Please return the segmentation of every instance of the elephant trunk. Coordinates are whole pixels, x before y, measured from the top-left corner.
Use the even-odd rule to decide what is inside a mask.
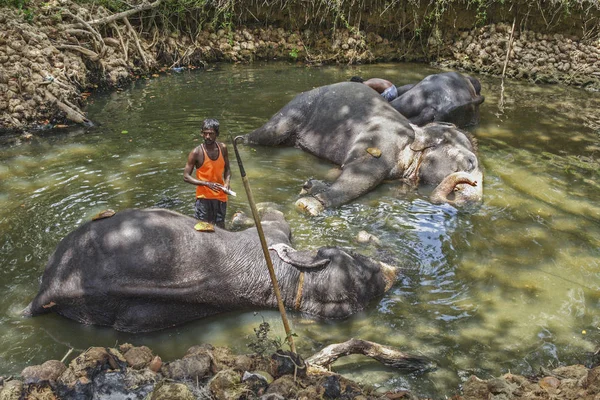
[[[460,207],[468,205],[477,204],[482,201],[482,175],[479,171],[475,173],[457,172],[447,176],[433,191],[430,198],[433,203],[437,204],[446,203]]]

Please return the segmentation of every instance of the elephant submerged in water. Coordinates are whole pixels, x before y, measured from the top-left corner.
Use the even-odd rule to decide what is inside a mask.
[[[407,118],[411,123],[421,126],[434,121],[449,122],[461,127],[476,125],[479,121],[479,105],[486,99],[481,94],[481,84],[476,78],[455,72],[447,72],[427,76],[415,85],[405,85],[406,90],[390,103],[395,109]]]
[[[116,213],[113,217],[86,222],[63,239],[47,263],[38,294],[23,313],[32,316],[53,312],[82,323],[109,326],[119,331],[142,332],[158,330],[222,312],[247,309],[276,308],[277,304],[257,232],[255,227],[239,232],[231,232],[215,227],[215,232],[200,232],[195,230],[196,219],[166,209],[131,209]],[[388,290],[396,280],[396,268],[370,258],[334,247],[324,247],[314,251],[296,251],[291,247],[289,226],[281,212],[267,207],[262,214],[263,228],[284,303],[287,308],[325,318],[344,318],[367,307],[368,303]]]
[[[336,207],[349,202],[372,190],[385,180],[399,180],[412,186],[426,185],[435,187],[431,195],[431,200],[436,203],[448,203],[458,206],[478,204],[482,201],[482,173],[476,154],[476,145],[472,138],[452,124],[436,122],[420,127],[412,124],[375,91],[363,84],[351,82],[343,82],[321,87],[299,94],[261,127],[243,137],[247,144],[275,146],[294,146],[316,156],[341,166],[341,174],[333,183],[316,194],[300,198],[296,203],[297,207],[315,216],[327,208]]]

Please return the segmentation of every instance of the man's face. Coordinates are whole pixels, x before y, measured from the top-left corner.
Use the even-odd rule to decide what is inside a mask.
[[[204,139],[205,144],[210,145],[214,144],[216,140],[217,134],[215,130],[210,128],[208,129],[204,129],[201,131]]]

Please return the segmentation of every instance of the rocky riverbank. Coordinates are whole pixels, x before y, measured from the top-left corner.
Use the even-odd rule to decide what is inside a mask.
[[[246,27],[242,26],[214,28],[209,24],[195,35],[180,32],[134,27],[128,18],[151,8],[153,4],[143,3],[130,13],[116,14],[93,4],[82,5],[66,0],[31,4],[27,13],[11,8],[0,8],[0,24],[4,27],[0,35],[0,131],[14,130],[21,131],[71,124],[90,124],[84,112],[85,99],[96,87],[115,88],[142,75],[156,74],[175,68],[195,68],[218,62],[251,62],[255,60],[285,60],[316,65],[331,63],[349,64],[388,61],[414,61],[431,62],[455,69],[497,75],[540,82],[571,84],[600,91],[600,39],[592,34],[582,38],[573,35],[549,34],[514,28],[504,22],[466,30],[448,29],[443,33],[431,34],[425,43],[406,43],[405,39],[384,36],[350,27],[331,30],[302,30],[290,31],[274,26]]]
[[[320,368],[315,368],[293,354],[279,351],[268,357],[256,355],[236,355],[226,348],[216,348],[210,345],[202,345],[191,347],[183,358],[166,363],[148,347],[124,344],[116,348],[92,347],[75,357],[67,364],[58,360],[50,360],[40,365],[26,367],[19,377],[0,378],[0,400],[38,399],[137,399],[164,400],[219,399],[227,400],[240,399],[409,399],[416,400],[425,398],[401,389],[387,392],[378,391],[371,387],[363,387],[339,375]],[[457,400],[508,399],[600,399],[600,367],[589,369],[581,365],[557,368],[530,379],[509,373],[501,377],[485,380],[472,376],[464,383],[460,394],[450,393],[445,397]]]

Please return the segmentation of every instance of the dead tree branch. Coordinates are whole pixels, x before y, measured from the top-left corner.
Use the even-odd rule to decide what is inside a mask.
[[[309,365],[319,367],[327,367],[341,357],[353,354],[361,354],[372,358],[389,367],[405,370],[424,372],[436,369],[435,363],[431,360],[423,356],[413,355],[405,353],[391,347],[368,341],[353,338],[343,343],[333,344],[326,347],[306,360]]]
[[[159,6],[162,0],[157,0],[152,3],[146,3],[138,6],[126,11],[116,14],[87,22],[88,24],[93,25],[99,25],[108,24],[112,22],[116,21],[120,19],[126,18],[134,14],[157,7]]]

